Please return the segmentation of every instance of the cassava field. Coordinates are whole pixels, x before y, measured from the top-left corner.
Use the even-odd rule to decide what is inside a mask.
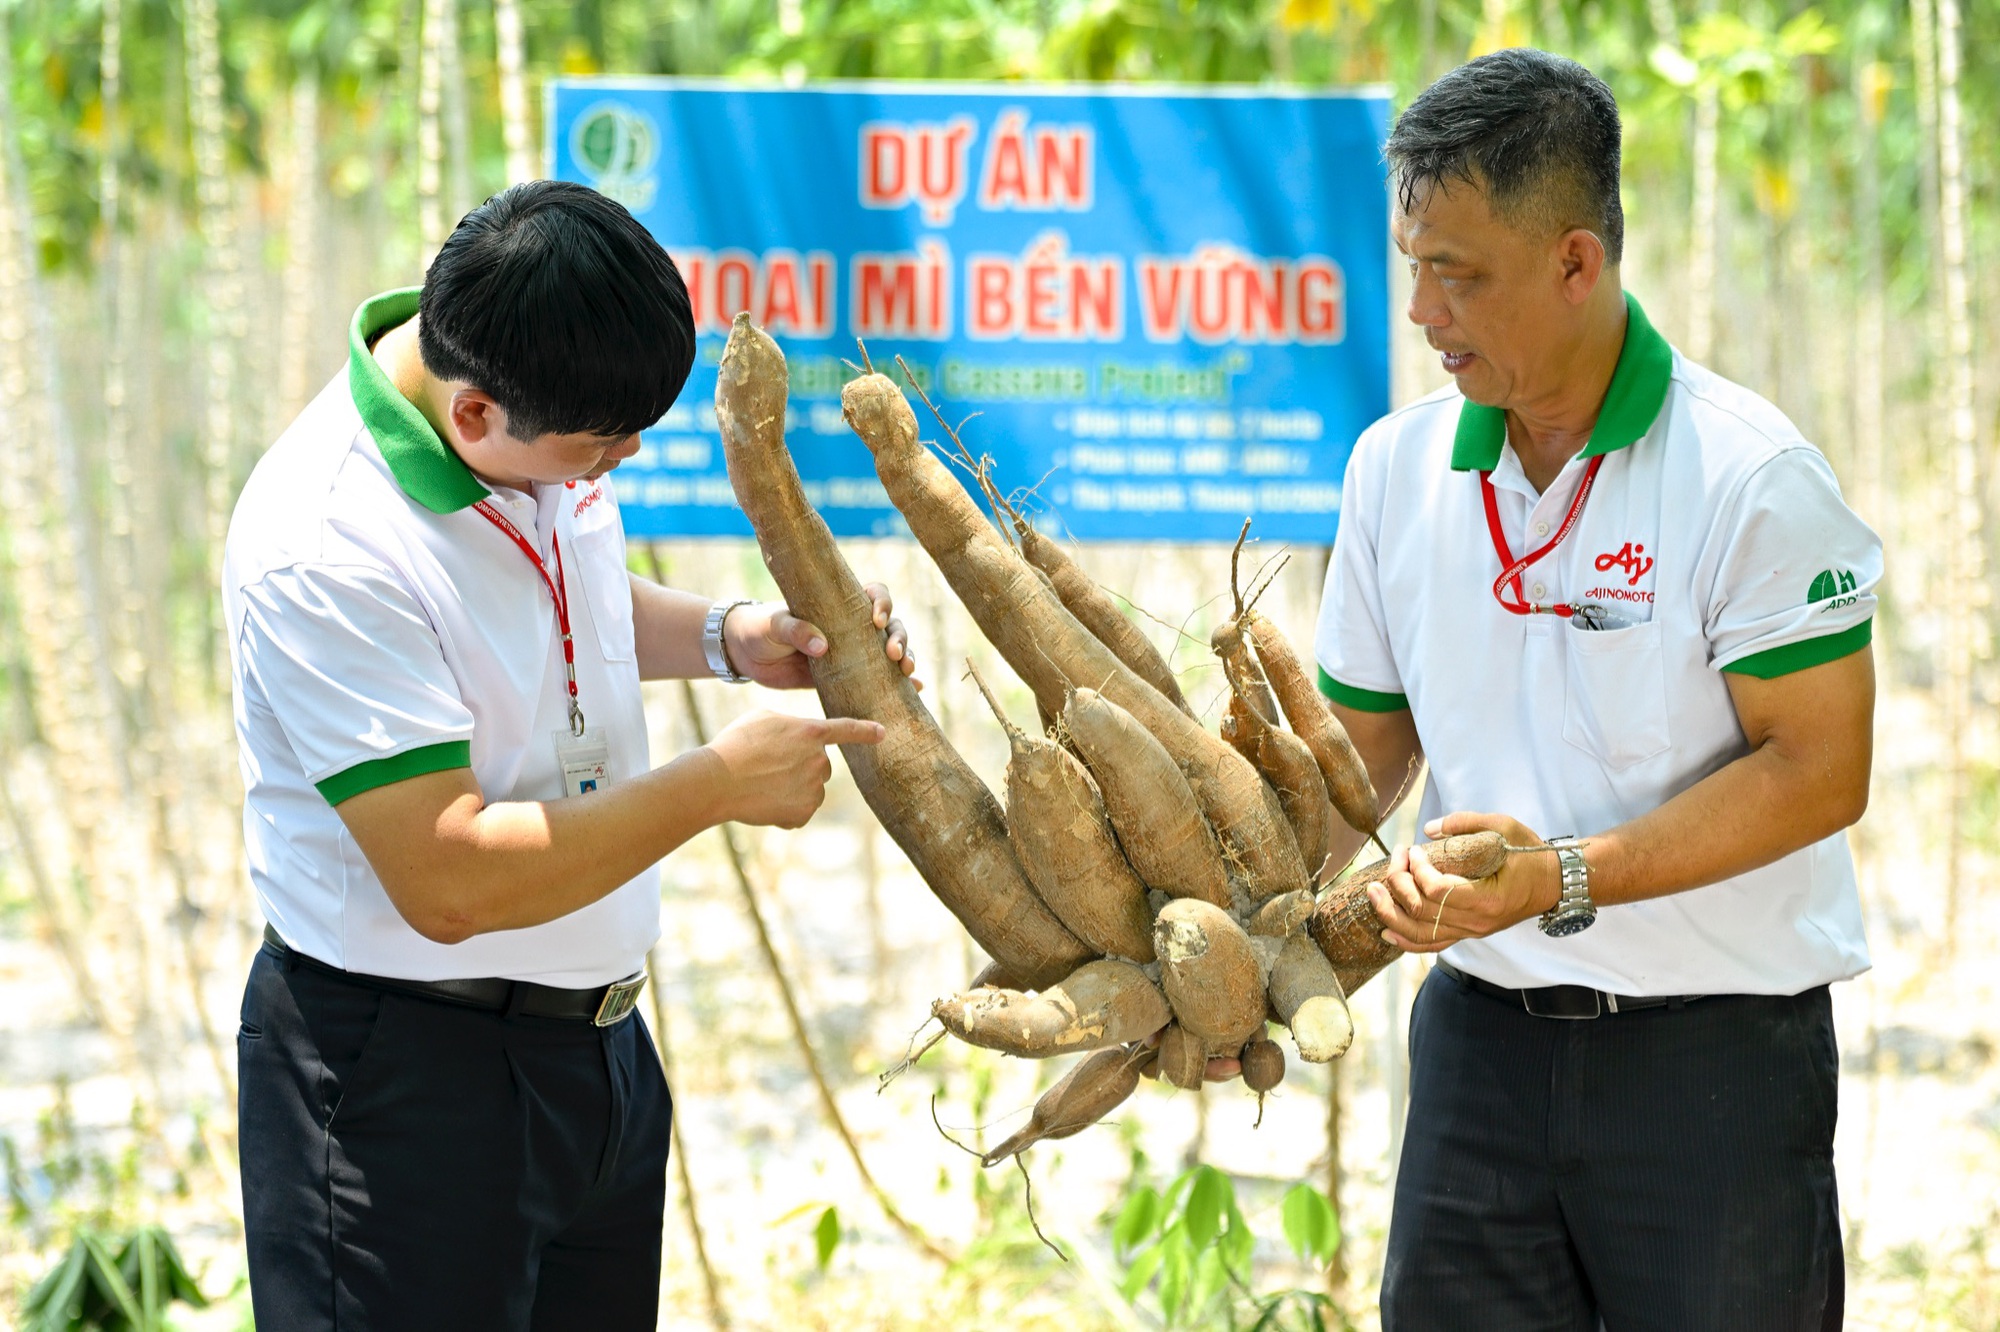
[[[183,1328],[246,1328],[233,1145],[234,1006],[259,926],[241,866],[237,769],[210,591],[221,520],[256,454],[342,363],[347,316],[364,295],[417,280],[425,253],[466,206],[533,168],[540,80],[556,72],[1387,83],[1401,100],[1469,52],[1524,40],[1577,55],[1607,77],[1626,110],[1627,283],[1676,344],[1775,400],[1827,451],[1853,503],[1887,539],[1874,801],[1853,835],[1876,969],[1835,992],[1843,1062],[1838,1150],[1853,1328],[2000,1328],[2000,759],[1993,643],[2000,282],[1994,164],[2000,81],[1969,55],[2000,43],[1995,0],[1697,4],[1694,0],[1146,3],[758,0],[323,0],[277,9],[225,0],[0,0],[0,401],[12,451],[0,483],[0,1328],[73,1245],[163,1226],[213,1307],[173,1314]],[[664,1040],[680,1115],[666,1233],[663,1327],[863,1329],[1249,1327],[1268,1309],[1281,1327],[1370,1325],[1402,1109],[1404,1020],[1426,964],[1396,960],[1352,993],[1353,1046],[1332,1063],[1306,1061],[1276,1026],[1285,1076],[1262,1100],[1238,1081],[1195,1091],[1144,1079],[1095,1126],[982,1167],[1083,1055],[1027,1058],[947,1038],[890,1080],[937,1001],[968,993],[987,961],[838,766],[826,809],[806,830],[711,832],[669,860],[651,1022]],[[1002,801],[1015,748],[993,707],[1031,738],[1056,697],[1018,673],[914,543],[850,541],[839,548],[857,576],[890,582],[920,654],[936,733]],[[1209,641],[1234,611],[1228,546],[1064,546],[1086,577],[1157,616],[1127,621],[1160,653],[1201,730],[1219,735],[1232,691]],[[811,692],[781,698],[704,682],[647,687],[655,755],[687,748],[751,704],[815,711]],[[635,567],[703,592],[777,595],[752,542],[633,544]],[[1326,551],[1256,542],[1243,569],[1283,566],[1256,608],[1305,655]],[[1078,964],[1158,941],[1150,880],[1120,909],[1068,928]],[[1434,387],[1435,362],[1397,330],[1395,401]],[[1411,837],[1407,807],[1383,836]]]

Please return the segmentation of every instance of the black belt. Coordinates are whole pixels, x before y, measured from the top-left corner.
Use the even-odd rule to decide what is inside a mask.
[[[263,940],[291,961],[317,971],[374,988],[401,992],[492,1012],[591,1022],[600,1028],[615,1025],[633,1012],[646,980],[644,971],[610,985],[575,990],[500,978],[473,978],[425,981],[373,976],[337,968],[290,948],[268,923]]]
[[[1474,990],[1506,1003],[1520,1006],[1534,1016],[1559,1019],[1593,1019],[1608,1013],[1615,1014],[1659,1008],[1677,1009],[1704,996],[1690,995],[1634,997],[1610,994],[1584,986],[1567,984],[1521,989],[1500,986],[1471,975],[1440,958],[1436,965],[1445,975]]]

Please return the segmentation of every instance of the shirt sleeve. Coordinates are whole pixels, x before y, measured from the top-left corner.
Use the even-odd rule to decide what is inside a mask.
[[[473,716],[463,701],[432,624],[410,591],[390,575],[370,568],[295,566],[273,572],[245,590],[239,648],[245,673],[254,678],[308,779],[332,805],[369,790],[430,772],[469,766]]]
[[[1321,691],[1335,702],[1362,712],[1395,712],[1409,707],[1389,643],[1380,586],[1376,544],[1379,531],[1379,509],[1361,478],[1366,437],[1350,458],[1344,481],[1339,523],[1315,633],[1315,647]]]
[[[1770,679],[1844,657],[1869,646],[1883,566],[1882,542],[1844,502],[1832,469],[1816,450],[1792,447],[1763,465],[1745,482],[1715,539],[1721,543],[1705,621],[1713,668]]]

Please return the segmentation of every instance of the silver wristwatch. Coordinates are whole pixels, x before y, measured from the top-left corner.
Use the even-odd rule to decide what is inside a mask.
[[[723,629],[728,615],[736,608],[753,603],[747,598],[733,601],[714,603],[706,615],[703,628],[702,645],[707,664],[717,678],[728,683],[737,684],[749,682],[749,678],[737,672],[729,660],[724,644]]]
[[[1539,928],[1549,937],[1562,938],[1578,933],[1595,923],[1597,909],[1589,894],[1589,869],[1576,838],[1572,835],[1549,838],[1545,844],[1556,852],[1561,872],[1561,894],[1557,903],[1539,918]]]

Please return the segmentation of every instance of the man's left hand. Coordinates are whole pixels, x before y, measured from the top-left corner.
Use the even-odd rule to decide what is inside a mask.
[[[735,671],[768,688],[804,688],[812,686],[810,659],[824,656],[829,646],[822,630],[795,615],[783,603],[756,603],[739,607],[730,613],[724,625],[725,650]],[[886,586],[872,582],[863,590],[871,602],[875,627],[886,631],[885,650],[890,660],[899,664],[905,676],[913,676],[917,665],[902,622],[894,617],[892,599]]]
[[[1397,847],[1386,882],[1368,888],[1386,940],[1408,952],[1435,953],[1466,939],[1486,937],[1551,909],[1560,897],[1560,872],[1554,855],[1509,854],[1495,875],[1474,881],[1440,872],[1417,847]],[[1486,831],[1498,832],[1511,847],[1539,846],[1543,839],[1518,821],[1502,814],[1457,813],[1430,822],[1423,831],[1431,838]]]

